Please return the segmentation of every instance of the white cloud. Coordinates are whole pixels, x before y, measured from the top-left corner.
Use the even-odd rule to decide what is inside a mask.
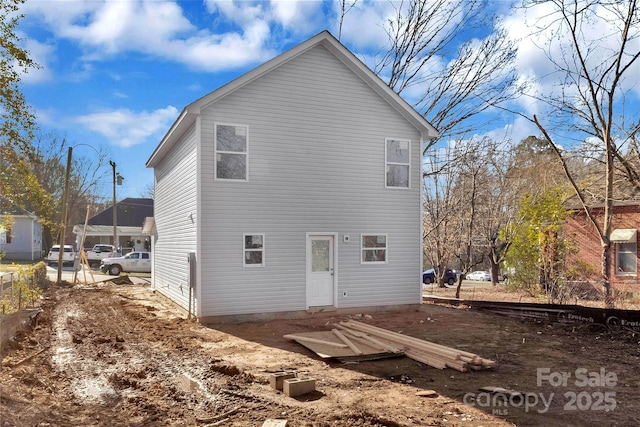
[[[357,1],[355,6],[346,13],[344,17],[342,29],[342,42],[346,41],[356,49],[367,51],[377,51],[383,47],[388,45],[388,38],[383,25],[395,12],[394,8],[398,6],[399,2],[368,0]],[[337,30],[340,13],[340,1],[333,1],[335,15],[336,13],[335,35],[338,36]]]
[[[524,139],[532,135],[537,136],[541,134],[535,124],[524,118],[519,116],[514,119],[513,122],[508,124],[501,128],[496,128],[483,135],[495,141],[510,141],[514,146],[519,144]]]
[[[189,85],[185,88],[189,91],[196,92],[202,91],[203,89],[202,85],[198,83],[194,83]]]
[[[269,22],[263,18],[262,5],[254,6],[243,2],[237,7],[229,2],[220,2],[223,11],[232,15],[234,21],[242,25],[242,33],[230,31],[217,34],[205,29],[198,29],[186,18],[180,5],[170,1],[158,2],[134,1],[98,2],[84,1],[33,2],[25,9],[29,17],[40,17],[56,37],[76,42],[84,53],[82,59],[89,61],[108,59],[122,52],[137,52],[186,64],[190,67],[207,71],[216,71],[240,67],[250,63],[261,62],[275,54],[263,48],[270,35]]]
[[[264,62],[278,53],[274,46],[280,47],[293,35],[311,35],[328,28],[337,35],[339,1],[324,2],[320,0],[281,0],[257,1],[204,0],[204,7],[190,2],[133,0],[98,2],[90,0],[59,1],[46,1],[26,2],[24,11],[31,21],[39,19],[55,38],[75,42],[82,52],[81,59],[86,62],[108,60],[119,54],[131,52],[184,64],[193,69],[205,71],[222,71]],[[376,49],[387,41],[381,24],[393,9],[387,1],[362,0],[347,14],[343,28],[343,40],[358,49]],[[200,22],[190,21],[187,17],[187,9],[200,12]]]
[[[550,96],[559,95],[561,91],[570,94],[576,91],[577,87],[566,84],[563,73],[559,73],[553,61],[563,65],[566,59],[574,69],[573,58],[568,56],[574,51],[568,29],[558,18],[558,14],[550,3],[542,3],[526,9],[514,8],[509,16],[505,18],[504,25],[513,39],[518,41],[518,68],[522,77],[533,83],[531,96]],[[610,14],[600,5],[591,5],[594,14],[591,19],[582,21],[580,31],[577,35],[584,51],[587,68],[592,72],[596,72],[593,77],[600,78],[599,69],[620,49],[620,19]],[[640,61],[628,74],[629,78],[623,83],[623,90],[634,89],[639,90],[636,76],[640,75]],[[637,52],[640,48],[640,39],[636,39],[630,45],[628,51]],[[635,25],[635,34],[640,36],[640,30]]]
[[[162,47],[162,52],[158,52],[158,55],[184,63],[195,69],[207,71],[218,71],[239,68],[248,64],[262,62],[274,56],[275,52],[265,49],[264,44],[269,35],[269,28],[267,24],[261,21],[256,21],[252,28],[248,28],[246,33],[242,35],[235,33],[227,33],[223,35],[212,37],[209,33],[183,40],[174,40],[166,42]]]
[[[160,139],[178,115],[178,110],[172,106],[149,112],[145,111],[139,112],[134,112],[128,109],[109,110],[80,116],[73,119],[74,122],[83,126],[88,129],[105,137],[112,146],[128,147],[145,142],[150,138]]]
[[[225,19],[243,28],[250,26],[253,21],[264,19],[265,14],[264,10],[265,2],[245,1],[223,0],[205,0],[204,2],[207,8],[212,14],[219,13],[223,15]]]
[[[41,68],[30,68],[27,73],[21,73],[21,79],[23,83],[39,83],[49,81],[52,79],[52,75],[49,65],[54,59],[54,49],[51,45],[39,42],[35,40],[26,38],[27,37],[20,33],[17,35],[25,40],[24,48],[28,51],[30,58]]]
[[[286,29],[295,33],[316,32],[315,29],[327,27],[327,20],[332,17],[325,17],[323,10],[323,2],[319,0],[300,0],[296,1],[288,0],[271,0],[271,16],[274,22]]]

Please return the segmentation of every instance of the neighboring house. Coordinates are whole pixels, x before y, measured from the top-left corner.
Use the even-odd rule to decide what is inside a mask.
[[[610,238],[612,245],[611,251],[610,276],[611,282],[618,285],[635,284],[639,283],[637,250],[638,244],[637,230],[640,224],[640,201],[626,201],[624,202],[615,202],[613,207],[612,230]],[[586,216],[585,211],[575,208],[565,222],[563,228],[564,238],[572,242],[578,251],[569,258],[574,261],[578,260],[589,266],[594,273],[594,278],[599,277],[602,263],[602,250],[599,235]],[[593,214],[602,222],[604,207],[600,205],[591,207]]]
[[[153,232],[153,287],[196,315],[203,323],[219,316],[293,312],[308,310],[420,304],[421,300],[422,244],[422,143],[438,135],[436,130],[329,33],[325,31],[185,107],[147,162],[154,171],[155,214]]]
[[[8,209],[2,211],[0,215],[0,253],[4,253],[3,261],[34,261],[42,259],[42,226],[37,216],[27,211],[20,209]],[[9,220],[5,223],[7,216]]]
[[[116,230],[118,245],[124,252],[133,251],[148,251],[151,246],[149,234],[143,232],[143,226],[146,218],[153,217],[154,207],[154,200],[149,198],[126,198],[116,204],[116,215],[117,225]],[[89,248],[96,244],[111,244],[114,238],[113,207],[109,207],[88,219],[86,229],[83,223],[73,226],[73,232],[76,236],[76,248],[81,246],[83,232],[85,232],[84,248]]]

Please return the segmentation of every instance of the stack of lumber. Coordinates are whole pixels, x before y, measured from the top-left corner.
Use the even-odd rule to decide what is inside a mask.
[[[463,372],[470,370],[478,370],[490,368],[496,364],[493,360],[485,359],[476,354],[411,337],[353,320],[347,320],[339,323],[336,327],[345,338],[349,339],[353,337],[374,342],[379,346],[383,346],[390,351],[402,349],[404,354],[412,359],[439,369],[450,368]]]

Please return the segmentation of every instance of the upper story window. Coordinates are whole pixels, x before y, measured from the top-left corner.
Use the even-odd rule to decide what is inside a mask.
[[[221,180],[247,180],[248,150],[248,126],[216,124],[214,137],[215,141],[215,178]]]
[[[379,235],[361,235],[361,263],[387,263],[387,236],[383,234]]]
[[[385,140],[386,146],[386,157],[385,161],[386,175],[386,188],[409,188],[410,182],[410,140],[405,140],[388,138]]]
[[[264,242],[265,234],[243,234],[244,246],[244,257],[243,266],[265,266],[264,251]]]

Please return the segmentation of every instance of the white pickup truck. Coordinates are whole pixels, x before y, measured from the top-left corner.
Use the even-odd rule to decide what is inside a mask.
[[[103,273],[107,272],[111,275],[118,275],[122,272],[138,272],[151,273],[151,257],[149,252],[130,252],[124,256],[118,257],[104,258],[101,263],[100,269]]]
[[[67,264],[73,265],[76,259],[77,255],[75,248],[71,245],[64,245],[62,263]],[[59,245],[54,245],[50,250],[47,257],[48,266],[57,265],[59,261]]]
[[[105,244],[95,244],[92,249],[86,252],[86,256],[90,266],[93,267],[99,267],[103,258],[116,257],[122,255],[115,251],[115,247],[113,245]]]

